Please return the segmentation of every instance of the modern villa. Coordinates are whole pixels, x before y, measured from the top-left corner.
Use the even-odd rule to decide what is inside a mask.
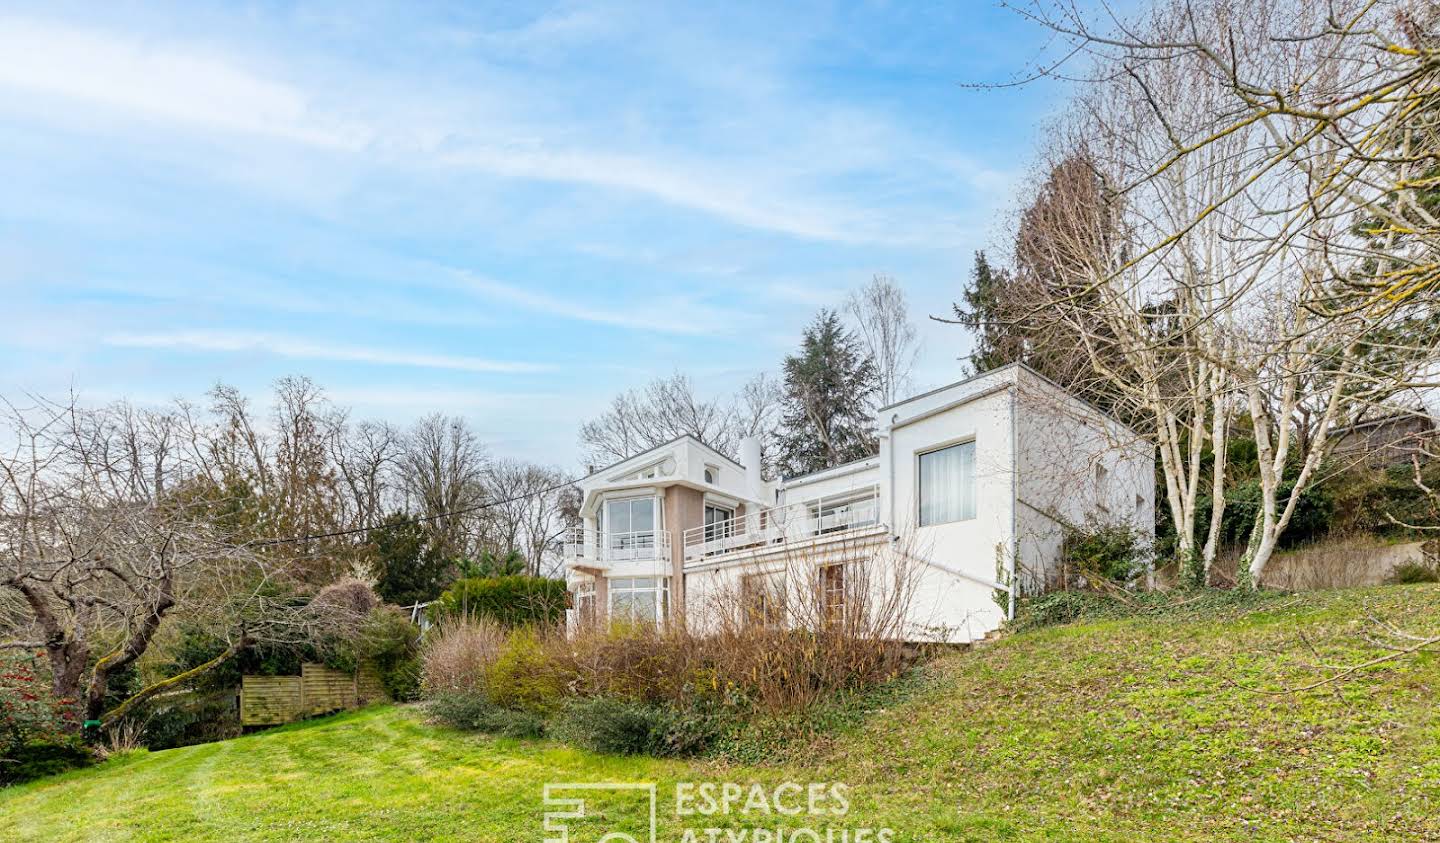
[[[703,625],[726,603],[744,603],[750,623],[783,623],[784,607],[772,605],[778,585],[820,607],[824,618],[843,611],[869,566],[907,569],[903,638],[965,644],[997,628],[1013,610],[1015,594],[1032,593],[1058,581],[1067,527],[1117,523],[1153,535],[1154,450],[1128,428],[1020,364],[1012,364],[881,408],[876,417],[878,455],[802,476],[769,481],[762,476],[759,440],[743,442],[739,463],[688,434],[597,471],[580,480],[582,525],[569,536],[563,548],[572,624],[603,623],[616,618]],[[902,578],[883,576],[866,579],[868,591]]]

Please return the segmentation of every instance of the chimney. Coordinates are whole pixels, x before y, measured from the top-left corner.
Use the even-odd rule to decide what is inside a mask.
[[[756,436],[747,436],[740,441],[740,460],[745,468],[747,490],[753,499],[764,500],[763,489],[761,446],[760,439]]]

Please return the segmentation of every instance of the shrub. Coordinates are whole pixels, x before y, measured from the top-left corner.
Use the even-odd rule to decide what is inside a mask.
[[[673,757],[699,754],[709,748],[725,731],[725,720],[720,715],[696,710],[622,700],[609,697],[572,699],[562,710],[552,730],[562,740],[593,751],[614,754],[646,754],[659,757]]]
[[[0,655],[0,784],[14,783],[52,774],[89,763],[91,756],[76,734],[78,714],[74,701],[55,699],[50,689],[48,676],[37,667],[40,655]]]
[[[685,703],[695,694],[707,675],[704,666],[715,647],[707,640],[675,629],[665,630],[650,624],[626,624],[617,622],[608,629],[590,629],[573,636],[562,646],[552,646],[552,657],[572,679],[574,692],[582,696],[605,696],[628,701]]]
[[[1393,584],[1412,584],[1440,582],[1440,569],[1434,566],[1419,562],[1408,562],[1397,566],[1390,572],[1386,582]]]
[[[30,741],[6,750],[4,757],[0,759],[0,785],[16,784],[86,766],[94,761],[94,757],[77,735],[50,739]]]
[[[555,734],[567,742],[597,752],[616,754],[658,754],[665,746],[664,737],[669,730],[671,721],[670,713],[658,706],[606,697],[573,699],[563,710],[554,727]]]
[[[460,616],[479,616],[488,618],[508,627],[528,626],[555,627],[563,623],[567,597],[564,580],[523,576],[504,577],[460,579],[453,583],[429,609],[430,617],[437,621]]]
[[[485,676],[505,643],[505,630],[496,623],[483,617],[467,617],[461,616],[448,619],[428,634],[425,641],[421,674],[421,685],[424,696],[434,698],[459,693],[483,693]]]
[[[517,738],[532,738],[541,736],[545,732],[544,720],[538,716],[529,712],[507,709],[496,705],[479,693],[446,693],[431,699],[428,710],[440,720],[460,729]]]
[[[512,632],[486,673],[484,681],[486,697],[493,703],[504,708],[523,710],[542,715],[552,712],[558,707],[566,690],[566,677],[563,665],[552,659],[543,641],[534,630],[526,628]]]
[[[1068,571],[1092,581],[1099,580],[1123,584],[1145,571],[1151,560],[1151,551],[1140,534],[1130,526],[1118,524],[1094,524],[1068,530],[1064,546],[1063,561]]]

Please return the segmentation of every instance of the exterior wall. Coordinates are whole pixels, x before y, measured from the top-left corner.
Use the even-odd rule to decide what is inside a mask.
[[[672,617],[683,618],[686,613],[686,586],[684,570],[684,550],[683,537],[685,530],[703,524],[704,493],[687,487],[675,486],[669,488],[663,502],[664,522],[672,534],[671,557],[667,574],[671,579],[670,595]]]
[[[1010,393],[1005,387],[1012,379],[1001,374],[993,378],[983,378],[890,409],[889,436],[882,442],[882,465],[888,460],[882,506],[892,528],[912,554],[963,575],[971,585],[997,582],[997,566],[1003,566],[1003,552],[1010,542],[1015,480],[1010,423]],[[921,453],[968,441],[975,442],[975,518],[931,526],[919,527],[918,467]],[[993,606],[987,590],[985,602]],[[952,612],[947,619],[958,619]]]
[[[1016,398],[1018,492],[1017,542],[1019,549],[1017,575],[1025,592],[1056,585],[1060,577],[1059,564],[1066,526],[1124,525],[1153,538],[1154,520],[1154,449],[1124,426],[1029,371],[1021,369]]]

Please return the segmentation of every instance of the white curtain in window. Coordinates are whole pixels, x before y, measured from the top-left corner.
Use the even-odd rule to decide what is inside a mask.
[[[925,526],[975,518],[976,509],[975,496],[975,446],[973,441],[922,454],[919,459],[919,524]]]

